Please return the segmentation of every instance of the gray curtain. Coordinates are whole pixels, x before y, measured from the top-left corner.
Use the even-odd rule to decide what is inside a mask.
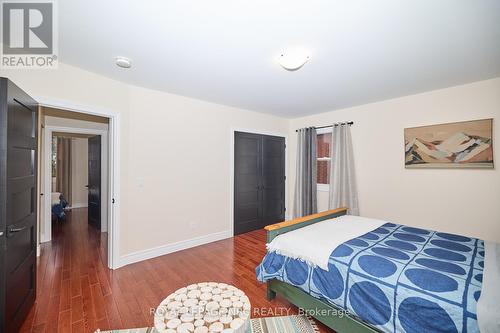
[[[72,178],[71,169],[71,138],[57,137],[57,158],[56,181],[56,192],[62,193],[64,197],[67,201],[70,206],[72,201],[71,176]]]
[[[329,208],[332,209],[345,206],[349,208],[349,214],[354,215],[359,215],[359,209],[357,191],[351,135],[350,130],[350,126],[346,124],[333,125],[332,136],[330,174],[329,199]]]
[[[316,176],[317,172],[316,166],[317,160],[316,150],[317,140],[316,128],[304,128],[298,130],[297,152],[296,165],[296,175],[293,210],[293,218],[300,217],[316,213],[317,211],[317,180]]]

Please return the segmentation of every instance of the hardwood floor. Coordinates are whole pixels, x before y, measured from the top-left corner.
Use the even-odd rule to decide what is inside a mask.
[[[253,311],[252,317],[293,314],[297,311],[295,307],[280,297],[269,303],[265,297],[265,285],[258,283],[255,277],[255,269],[265,252],[265,234],[263,229],[231,238],[137,263],[113,271],[107,268],[107,234],[98,231],[87,225],[87,208],[71,210],[65,223],[53,225],[53,242],[43,244],[37,266],[37,299],[20,332],[94,332],[98,327],[102,330],[111,329],[144,327],[153,325],[151,310],[173,291],[188,284],[205,281],[214,281],[232,284],[244,291],[251,300]],[[321,331],[327,331],[326,326],[320,325]]]

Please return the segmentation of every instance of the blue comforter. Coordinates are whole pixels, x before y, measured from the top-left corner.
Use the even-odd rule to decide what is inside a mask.
[[[275,279],[294,285],[311,295],[345,309],[375,327],[386,332],[479,332],[476,313],[476,305],[481,292],[484,257],[484,242],[478,239],[387,223],[381,227],[357,238],[348,241],[337,247],[330,256],[328,270],[310,266],[304,262],[279,255],[275,253],[267,253],[262,262],[256,269],[257,279],[262,282]]]

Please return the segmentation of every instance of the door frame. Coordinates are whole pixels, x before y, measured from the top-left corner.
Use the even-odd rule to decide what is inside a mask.
[[[53,100],[38,96],[34,96],[40,106],[45,107],[57,108],[65,111],[83,113],[105,117],[109,119],[108,128],[109,139],[108,146],[108,239],[108,267],[111,269],[116,269],[120,267],[120,227],[120,175],[121,129],[121,118],[119,113],[110,110],[97,107],[91,107],[83,105],[79,105],[66,101]],[[71,128],[72,132],[75,129]]]
[[[108,211],[110,210],[110,205],[111,201],[109,193],[110,184],[109,179],[110,169],[108,166],[109,157],[108,130],[102,130],[82,128],[65,127],[55,126],[45,126],[44,131],[44,150],[45,156],[43,156],[44,165],[42,167],[42,172],[44,179],[43,217],[44,225],[41,229],[40,242],[46,242],[51,241],[51,232],[52,228],[51,224],[51,201],[52,185],[51,168],[52,138],[53,132],[96,135],[101,135],[101,157],[103,152],[105,152],[106,157],[101,159],[101,189],[104,188],[103,184],[106,184],[106,191],[105,195],[107,203],[106,205],[101,205],[101,221],[106,220],[106,230],[101,230],[101,232],[107,232],[108,229],[109,219]],[[107,169],[106,174],[102,171]]]
[[[241,128],[231,128],[230,133],[230,195],[229,210],[230,236],[234,237],[234,178],[235,168],[234,157],[235,139],[235,132],[243,132],[251,134],[265,135],[272,136],[283,137],[285,140],[285,206],[285,219],[289,218],[288,200],[288,134],[284,133],[269,131],[264,131],[255,129]]]

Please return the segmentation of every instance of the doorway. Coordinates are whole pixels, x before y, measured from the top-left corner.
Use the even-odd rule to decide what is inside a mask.
[[[51,213],[52,223],[65,223],[66,212],[75,209],[85,208],[88,213],[88,224],[103,232],[107,232],[107,213],[102,214],[102,205],[106,206],[106,198],[102,198],[102,188],[104,187],[107,193],[107,184],[101,184],[102,173],[108,173],[107,164],[101,162],[103,158],[107,160],[107,156],[102,156],[101,141],[101,135],[58,132],[52,131],[50,159],[51,166],[49,172],[51,176]]]
[[[104,240],[101,232],[91,235],[83,228],[65,229],[70,231],[70,237],[63,237],[64,241],[46,245],[48,249],[56,251],[58,255],[42,254],[39,267],[64,269],[67,278],[74,274],[67,274],[71,267],[88,267],[99,268],[101,274],[106,274],[106,267],[113,268],[120,267],[118,244],[120,173],[119,163],[120,139],[120,114],[103,110],[95,112],[69,106],[70,119],[91,118],[102,115],[107,119],[108,127],[106,131],[99,131],[94,128],[86,129],[58,124],[44,125],[44,109],[51,109],[68,103],[43,100],[38,103],[8,79],[1,77],[0,82],[0,165],[4,171],[0,175],[0,332],[16,332],[31,309],[37,293],[37,261],[36,256],[40,254],[40,245],[41,223],[46,221],[45,214],[49,212],[48,224],[50,229],[50,209],[44,208],[47,203],[50,208],[51,191],[50,156],[45,156],[45,152],[49,152],[53,132],[57,130],[61,132],[92,133],[103,138],[101,145],[107,150],[108,158],[102,160],[109,164],[106,183],[109,190],[106,195],[106,211],[109,234]],[[102,266],[88,266],[99,254],[99,249],[103,254]],[[109,245],[106,252],[96,247],[99,243]],[[72,214],[75,220],[82,220],[83,214]],[[40,290],[51,289],[50,285],[42,285]],[[76,274],[76,285],[80,284],[80,276]],[[55,262],[57,257],[58,264],[48,265],[49,261]],[[72,226],[88,225],[88,223],[79,223]],[[81,252],[66,251],[72,248]],[[40,306],[46,309],[49,303]],[[66,253],[64,260],[60,253]],[[66,284],[70,281],[66,278]]]
[[[234,132],[234,235],[239,234],[262,228],[267,225],[283,221],[285,217],[286,207],[286,195],[285,191],[286,173],[285,137],[243,132]]]
[[[60,227],[64,225],[65,221],[54,221],[53,202],[52,197],[56,197],[56,204],[60,203],[59,198],[61,194],[67,202],[65,211],[65,215],[70,216],[69,222],[80,223],[85,222],[84,228],[89,228],[89,234],[96,230],[101,233],[104,240],[102,243],[105,248],[107,264],[108,268],[115,268],[119,264],[113,256],[113,245],[111,224],[113,212],[112,208],[113,203],[111,179],[113,168],[113,161],[110,140],[109,119],[102,117],[90,116],[76,112],[50,108],[42,108],[44,121],[41,131],[42,135],[41,173],[42,182],[41,186],[43,195],[41,197],[40,240],[42,244],[53,240],[53,236],[57,233],[60,237]],[[66,193],[61,193],[64,187],[53,186],[54,183],[58,185],[62,182],[57,180],[58,176],[64,177],[64,173],[53,178],[53,170],[58,170],[57,163],[54,167],[54,160],[63,163],[62,157],[54,157],[54,153],[58,151],[57,146],[54,142],[54,137],[70,140],[73,151],[70,152],[72,165],[71,171],[73,180],[71,189],[66,188]],[[72,227],[67,227],[66,230],[77,230]],[[78,210],[76,219],[73,213]],[[101,239],[96,235],[95,239]]]

